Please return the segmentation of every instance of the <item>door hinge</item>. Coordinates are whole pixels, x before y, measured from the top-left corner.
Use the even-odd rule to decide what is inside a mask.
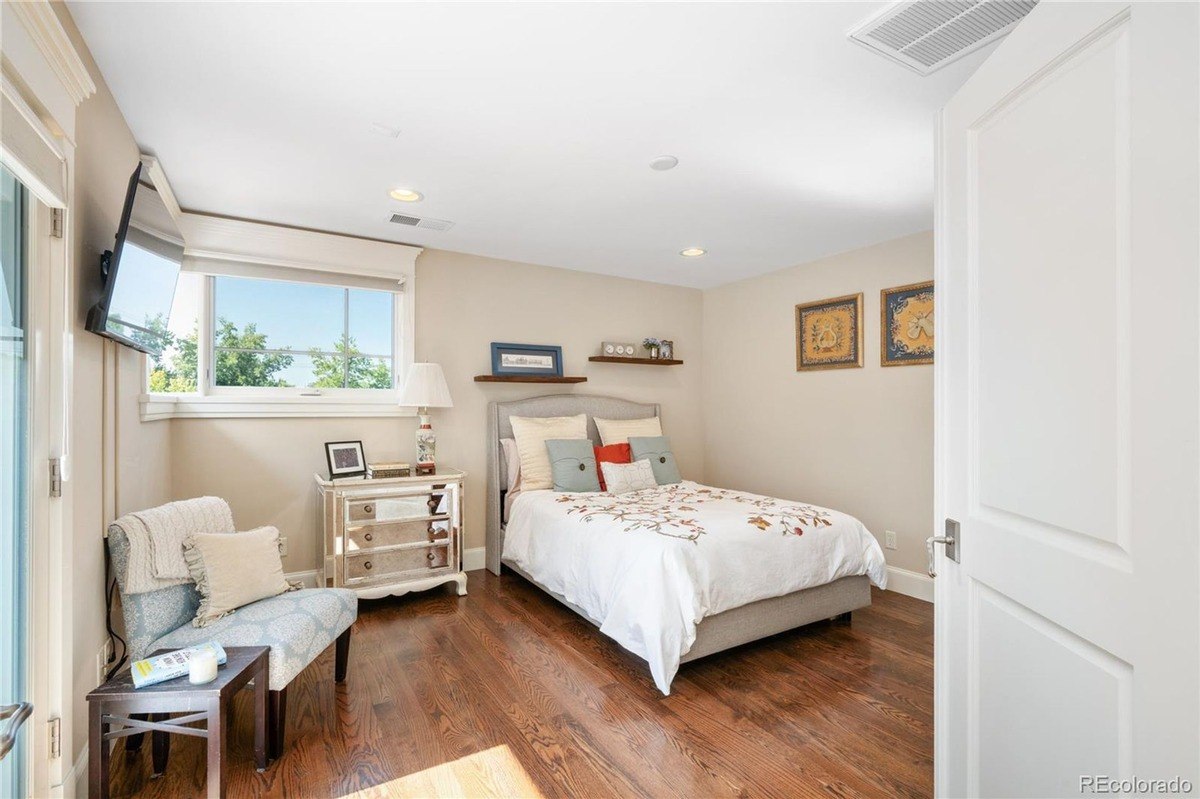
[[[57,717],[49,720],[48,724],[49,730],[49,742],[50,758],[61,758],[61,719]]]
[[[61,463],[60,459],[56,458],[52,458],[49,462],[49,495],[53,498],[58,498],[62,496],[62,486]]]
[[[55,238],[63,238],[63,219],[64,221],[63,209],[59,208],[51,208],[51,236]]]

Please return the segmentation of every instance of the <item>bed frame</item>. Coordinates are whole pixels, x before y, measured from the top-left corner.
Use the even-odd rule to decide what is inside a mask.
[[[497,576],[506,566],[596,626],[601,623],[560,595],[549,590],[511,563],[502,560],[504,529],[502,521],[503,487],[507,485],[506,465],[501,455],[500,439],[513,436],[510,417],[543,417],[588,414],[587,435],[598,446],[601,441],[593,418],[634,419],[661,415],[659,405],[634,402],[612,397],[567,394],[545,396],[506,402],[492,402],[488,405],[486,566]],[[686,662],[814,622],[839,617],[849,620],[850,612],[871,605],[869,579],[865,576],[854,576],[779,597],[762,600],[707,617],[698,624],[696,641],[680,662]]]

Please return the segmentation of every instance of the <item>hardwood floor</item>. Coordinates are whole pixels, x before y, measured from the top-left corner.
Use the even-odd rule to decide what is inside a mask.
[[[446,590],[361,603],[346,684],[334,686],[332,647],[290,687],[286,754],[261,775],[253,769],[250,693],[237,698],[227,764],[229,796],[309,797],[464,796],[680,797],[927,796],[932,795],[932,605],[894,593],[874,591],[872,607],[854,613],[852,625],[820,623],[684,665],[667,698],[654,688],[644,664],[518,576],[471,572],[467,597]],[[151,780],[150,747],[128,757],[120,748],[113,755],[113,796],[203,797],[205,780],[203,740],[175,736],[166,775]]]

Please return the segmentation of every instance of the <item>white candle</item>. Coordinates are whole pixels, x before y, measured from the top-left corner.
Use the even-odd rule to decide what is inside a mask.
[[[201,684],[210,682],[216,679],[218,666],[216,654],[210,650],[194,650],[190,655],[189,662],[189,683],[194,684]]]

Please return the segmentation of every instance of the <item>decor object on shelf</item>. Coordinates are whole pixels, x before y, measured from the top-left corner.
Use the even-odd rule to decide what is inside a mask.
[[[643,348],[648,351],[650,359],[658,359],[660,352],[660,341],[656,338],[648,337],[643,340]]]
[[[660,340],[659,349],[659,359],[670,360],[674,359],[674,344],[673,340],[668,340],[664,339]]]
[[[440,365],[432,363],[414,363],[409,368],[399,403],[403,406],[414,406],[418,408],[419,424],[416,434],[416,474],[433,474],[436,470],[436,436],[432,429],[428,412],[429,407],[453,407],[452,399]]]
[[[562,357],[562,347],[555,345],[532,345],[492,342],[491,349],[492,376],[522,375],[552,376],[559,377],[563,376]]]
[[[354,477],[363,477],[366,472],[365,457],[361,441],[344,441],[342,442],[327,442],[325,446],[330,479]]]
[[[465,595],[467,578],[462,566],[464,473],[441,465],[436,474],[383,479],[357,484],[338,483],[313,475],[319,500],[321,530],[318,546],[318,580],[320,585],[354,590],[360,598],[373,599],[431,588],[449,582],[456,582],[458,595]]]
[[[935,335],[934,310],[934,282],[929,281],[881,290],[881,366],[891,366],[934,363]]]
[[[601,353],[603,356],[620,358],[632,358],[636,356],[637,352],[636,344],[631,343],[609,342],[603,342],[601,346]]]
[[[861,324],[863,293],[850,295],[796,305],[796,371],[863,367],[863,333]]]
[[[367,467],[366,479],[380,479],[396,477],[407,477],[411,475],[411,467],[409,463],[399,462],[390,462],[388,463],[369,463]]]

